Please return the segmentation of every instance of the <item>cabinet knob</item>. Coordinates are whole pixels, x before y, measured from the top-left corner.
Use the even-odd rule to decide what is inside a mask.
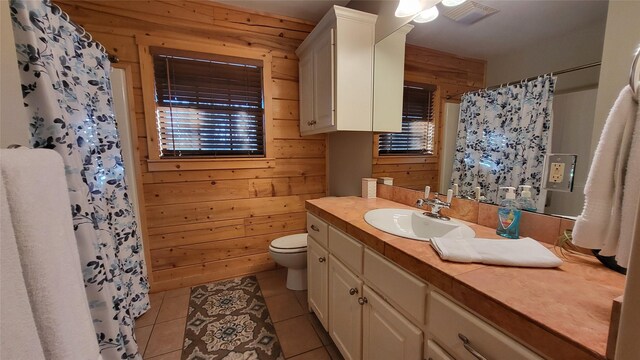
[[[349,290],[349,294],[352,295],[358,294],[358,289],[354,288],[352,288]]]
[[[471,344],[469,339],[464,335],[462,333],[458,333],[458,336],[463,343],[465,349],[473,356],[477,359],[480,360],[488,360],[476,350],[473,348]]]
[[[313,224],[309,227],[314,231],[319,232],[319,228],[314,224]]]
[[[359,297],[358,300],[358,302],[360,305],[364,305],[368,303],[368,299],[365,297]]]
[[[321,257],[317,260],[321,263],[322,263],[326,261],[326,258],[325,257]]]

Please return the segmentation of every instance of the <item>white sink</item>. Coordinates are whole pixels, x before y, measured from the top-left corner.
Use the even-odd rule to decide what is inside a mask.
[[[475,237],[475,232],[468,226],[454,219],[447,221],[431,218],[423,215],[424,211],[416,210],[387,208],[368,211],[364,216],[366,222],[380,230],[395,235],[416,240],[429,241],[433,237],[464,238],[471,238]]]

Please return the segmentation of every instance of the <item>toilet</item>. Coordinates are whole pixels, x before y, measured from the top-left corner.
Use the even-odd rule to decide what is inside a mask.
[[[291,290],[307,290],[307,233],[302,233],[282,237],[275,239],[270,243],[269,252],[274,261],[278,264],[288,269],[286,287]]]

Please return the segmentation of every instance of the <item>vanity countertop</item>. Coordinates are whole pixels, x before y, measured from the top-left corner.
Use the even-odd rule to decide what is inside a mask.
[[[418,277],[428,282],[540,353],[554,359],[606,359],[605,355],[613,300],[624,292],[624,276],[603,267],[595,258],[573,257],[566,259],[561,267],[554,269],[521,268],[447,262],[440,259],[429,243],[402,238],[380,231],[364,221],[364,214],[370,210],[380,208],[414,208],[381,198],[367,199],[356,197],[327,197],[306,201],[306,207],[308,211],[355,238]],[[476,233],[476,237],[499,239],[494,229],[466,222]]]

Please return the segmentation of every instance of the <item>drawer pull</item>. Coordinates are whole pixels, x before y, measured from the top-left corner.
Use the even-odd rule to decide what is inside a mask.
[[[319,232],[319,228],[314,224],[313,224],[309,227],[314,231]]]
[[[326,258],[325,257],[321,257],[317,260],[321,263],[322,263],[326,261]]]
[[[358,294],[358,289],[354,288],[352,288],[349,290],[349,294],[352,295]]]
[[[365,297],[359,297],[358,300],[358,302],[360,305],[364,305],[368,303],[368,299]]]
[[[463,343],[465,349],[478,360],[487,360],[487,359],[471,346],[469,339],[464,335],[458,332],[458,336]]]

